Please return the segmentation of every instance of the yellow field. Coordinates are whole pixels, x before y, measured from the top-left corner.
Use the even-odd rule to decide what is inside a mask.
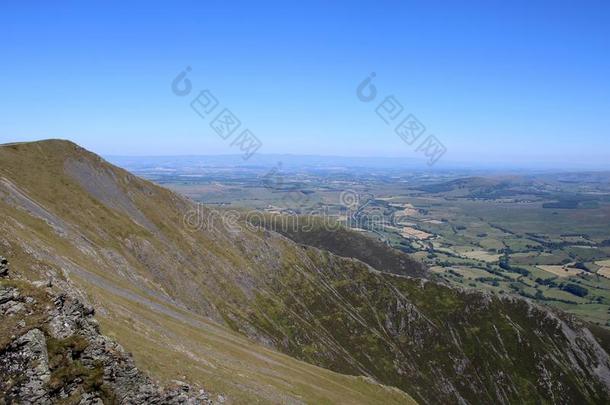
[[[423,231],[410,227],[403,227],[401,234],[403,237],[412,239],[423,240],[427,239],[433,236],[433,235]]]
[[[455,267],[457,268],[453,268],[453,270],[459,273],[463,276],[468,279],[474,279],[478,277],[489,277],[489,273],[484,270],[474,268],[462,267]]]
[[[597,272],[597,274],[601,275],[607,278],[610,278],[610,267],[601,267]]]
[[[537,268],[547,272],[551,273],[560,277],[564,277],[575,276],[583,272],[584,271],[579,269],[573,268],[569,268],[565,266],[561,265],[538,265]]]
[[[416,216],[418,215],[418,211],[411,204],[407,203],[391,203],[390,206],[397,208],[401,208],[404,210],[399,214],[406,216]]]
[[[501,255],[500,254],[496,254],[481,250],[474,250],[476,251],[461,252],[461,255],[465,256],[465,257],[477,260],[479,260],[487,262],[494,262],[498,261]]]
[[[601,267],[597,272],[597,274],[601,275],[607,278],[610,278],[610,259],[605,259],[607,260],[597,261],[595,264],[599,265]]]
[[[416,216],[418,215],[418,211],[416,209],[412,208],[404,208],[403,213],[407,216]]]
[[[403,221],[396,221],[396,225],[409,227],[413,227],[417,224],[415,222]]]

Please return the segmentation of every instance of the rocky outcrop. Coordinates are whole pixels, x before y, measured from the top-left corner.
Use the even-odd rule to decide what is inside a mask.
[[[100,334],[98,325],[93,317],[94,309],[68,294],[53,294],[24,281],[6,279],[8,265],[4,259],[0,259],[4,276],[0,281],[0,373],[0,403],[49,404],[60,402],[74,404],[212,404],[207,393],[201,389],[197,389],[178,381],[172,387],[162,388],[137,369],[132,358],[119,344]]]
[[[8,274],[8,262],[6,258],[0,256],[0,277],[6,277]]]

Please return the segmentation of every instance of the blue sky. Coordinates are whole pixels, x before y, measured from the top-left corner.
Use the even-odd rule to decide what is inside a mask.
[[[129,155],[221,154],[237,153],[228,141],[221,139],[188,105],[200,90],[207,89],[264,143],[259,153],[418,157],[415,147],[407,145],[375,113],[376,103],[391,94],[433,134],[447,146],[446,160],[479,163],[503,161],[524,164],[531,162],[574,162],[600,167],[610,163],[610,2],[508,2],[492,1],[470,2],[326,2],[216,2],[131,3],[91,2],[3,2],[0,6],[0,142],[66,137],[100,154]],[[181,98],[171,93],[171,81],[188,65],[194,93]],[[379,99],[363,104],[356,96],[356,86],[373,71]]]

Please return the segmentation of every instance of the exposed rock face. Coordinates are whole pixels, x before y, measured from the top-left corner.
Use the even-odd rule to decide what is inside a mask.
[[[72,404],[97,404],[108,403],[133,404],[212,404],[206,392],[183,383],[164,389],[155,384],[136,368],[132,359],[117,343],[99,333],[98,325],[93,317],[94,309],[66,294],[53,295],[26,282],[6,279],[0,281],[0,342],[0,403],[49,404],[61,401]]]
[[[0,256],[0,277],[6,277],[8,274],[8,262],[6,258]]]

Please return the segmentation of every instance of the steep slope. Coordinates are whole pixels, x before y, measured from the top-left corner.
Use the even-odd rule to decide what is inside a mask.
[[[259,294],[260,315],[254,321],[274,337],[276,344],[297,357],[346,373],[364,373],[409,392],[417,400],[436,403],[457,402],[479,403],[484,402],[518,403],[543,400],[552,403],[562,403],[566,397],[569,403],[607,403],[610,365],[607,355],[584,325],[573,318],[564,318],[532,303],[509,296],[498,297],[476,292],[461,291],[438,284],[372,272],[359,262],[337,263],[340,259],[329,255],[324,258],[328,270],[321,274],[322,283],[287,267],[273,294]],[[334,344],[349,352],[351,356],[339,356]],[[319,260],[320,251],[311,251],[312,260]],[[310,324],[310,329],[303,329],[302,324]]]
[[[0,146],[0,246],[29,280],[46,280],[51,277],[56,288],[74,290],[97,306],[102,329],[133,353],[138,364],[158,379],[171,380],[183,375],[214,393],[226,393],[237,402],[261,398],[265,402],[404,403],[410,399],[400,391],[375,384],[372,380],[397,387],[423,402],[577,402],[606,403],[610,384],[610,359],[588,330],[577,321],[522,300],[457,290],[425,280],[380,272],[361,261],[343,257],[312,247],[300,246],[275,232],[259,229],[194,204],[176,194],[135,177],[66,141]],[[229,328],[268,346],[328,369],[368,378],[347,377],[301,363],[233,334]]]
[[[62,140],[0,146],[0,252],[11,259],[16,277],[46,283],[51,279],[54,290],[69,291],[95,306],[102,332],[114,338],[133,354],[137,365],[163,384],[178,380],[205,387],[215,396],[221,393],[234,403],[250,403],[254,400],[266,403],[377,403],[384,400],[393,403],[411,402],[410,398],[400,391],[382,386],[366,378],[345,376],[301,362],[254,343],[224,326],[224,308],[245,301],[245,295],[253,289],[253,273],[263,271],[245,252],[255,250],[248,238],[258,241],[258,236],[245,236],[210,227],[195,232],[184,221],[196,206],[180,196],[141,180],[120,169],[108,165],[100,158],[71,143]],[[258,251],[274,260],[285,241],[277,239],[278,247],[269,246]]]

